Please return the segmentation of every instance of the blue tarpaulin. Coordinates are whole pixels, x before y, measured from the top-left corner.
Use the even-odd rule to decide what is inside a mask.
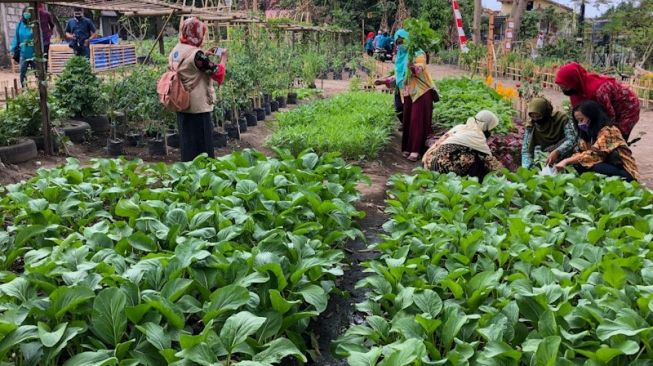
[[[100,38],[97,38],[90,41],[90,44],[118,44],[120,39],[118,34],[113,34],[115,35],[112,35]]]

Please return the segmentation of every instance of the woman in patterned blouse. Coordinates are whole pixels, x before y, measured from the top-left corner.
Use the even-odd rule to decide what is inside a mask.
[[[445,174],[450,172],[460,176],[478,177],[481,182],[488,172],[501,170],[503,166],[492,154],[487,142],[490,132],[499,124],[499,119],[492,111],[482,110],[473,117],[468,119],[466,124],[456,126],[443,135],[424,155],[422,160],[424,168]]]
[[[621,84],[611,77],[588,72],[579,64],[572,62],[561,67],[558,71],[555,82],[562,88],[564,94],[570,97],[572,107],[576,107],[585,100],[592,100],[601,105],[614,125],[620,130],[626,142],[639,119],[640,109],[640,103],[636,94],[626,86]]]
[[[573,116],[578,128],[580,137],[579,146],[579,152],[557,164],[556,169],[562,170],[569,165],[573,165],[580,173],[589,171],[609,176],[616,176],[621,177],[628,181],[640,180],[639,172],[631,151],[618,128],[611,125],[610,119],[600,105],[593,101],[586,101],[579,104],[574,110]]]

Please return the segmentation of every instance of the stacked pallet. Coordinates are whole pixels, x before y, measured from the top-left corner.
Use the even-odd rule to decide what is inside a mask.
[[[97,72],[113,69],[129,65],[133,65],[137,63],[135,45],[131,44],[118,45],[112,44],[99,44],[90,46],[90,61],[94,71]],[[54,44],[50,46],[49,59],[49,71],[54,74],[58,74],[62,72],[67,61],[74,56],[73,50],[66,44]]]

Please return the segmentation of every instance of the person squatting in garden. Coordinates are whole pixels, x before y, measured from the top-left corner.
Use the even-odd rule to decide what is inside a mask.
[[[187,110],[177,113],[178,127],[180,138],[181,161],[191,161],[200,154],[205,153],[210,157],[214,157],[212,113],[215,101],[215,92],[213,86],[213,80],[220,85],[224,82],[228,50],[222,50],[221,58],[219,64],[212,62],[207,54],[214,54],[216,50],[210,49],[206,53],[201,49],[208,27],[194,16],[184,21],[179,32],[179,42],[173,49],[169,57],[169,65],[171,69],[177,69],[181,76],[181,80],[184,86],[190,93],[190,106]]]
[[[27,72],[28,68],[35,69],[34,54],[34,48],[32,24],[34,21],[34,9],[29,6],[23,9],[20,22],[16,25],[16,31],[10,47],[14,61],[20,64],[20,81],[22,88],[26,87]]]
[[[90,41],[97,37],[97,31],[95,26],[91,20],[83,15],[83,10],[80,8],[74,8],[74,17],[69,20],[64,31],[66,38],[69,42],[69,46],[73,49],[75,55],[90,58]]]
[[[633,128],[639,120],[640,110],[640,103],[636,94],[626,86],[618,82],[614,78],[589,72],[577,63],[573,62],[563,66],[558,70],[555,81],[561,88],[564,94],[570,97],[571,104],[574,109],[582,102],[588,100],[593,100],[602,106],[609,118],[622,134],[624,139],[628,141]]]
[[[639,180],[640,175],[631,151],[618,128],[612,124],[609,117],[603,109],[597,102],[589,100],[580,103],[574,109],[573,114],[574,122],[578,128],[580,139],[577,153],[559,162],[555,167],[559,170],[564,170],[566,166],[573,165],[576,170],[582,173],[589,171],[609,176],[618,176],[628,181]]]
[[[522,166],[528,169],[533,165],[540,151],[548,154],[546,161],[546,166],[553,166],[561,160],[571,155],[577,142],[577,134],[573,122],[565,112],[561,111],[554,111],[553,107],[550,101],[541,97],[535,97],[528,104],[528,118],[525,125],[521,155],[522,159]]]
[[[487,142],[491,132],[499,123],[499,118],[492,112],[488,110],[483,110],[467,120],[466,124],[455,126],[447,132],[429,148],[422,160],[424,168],[443,174],[452,172],[460,176],[476,177],[481,181],[489,172],[503,169],[503,165],[493,156]]]
[[[426,140],[432,132],[432,124],[433,104],[435,97],[435,87],[427,69],[426,54],[420,49],[411,60],[404,42],[410,38],[407,30],[401,29],[396,32],[394,37],[397,50],[395,65],[394,83],[401,92],[401,97],[403,105],[402,152],[407,159],[414,162],[418,161],[420,156],[426,151]]]

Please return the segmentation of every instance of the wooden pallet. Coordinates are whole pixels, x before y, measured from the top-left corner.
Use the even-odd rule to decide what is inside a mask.
[[[135,44],[113,45],[99,44],[90,46],[91,55],[90,59],[94,72],[99,72],[129,65],[133,65],[137,63]],[[53,74],[60,74],[63,70],[67,61],[74,56],[73,50],[66,44],[54,44],[50,46],[49,59],[49,72]]]

